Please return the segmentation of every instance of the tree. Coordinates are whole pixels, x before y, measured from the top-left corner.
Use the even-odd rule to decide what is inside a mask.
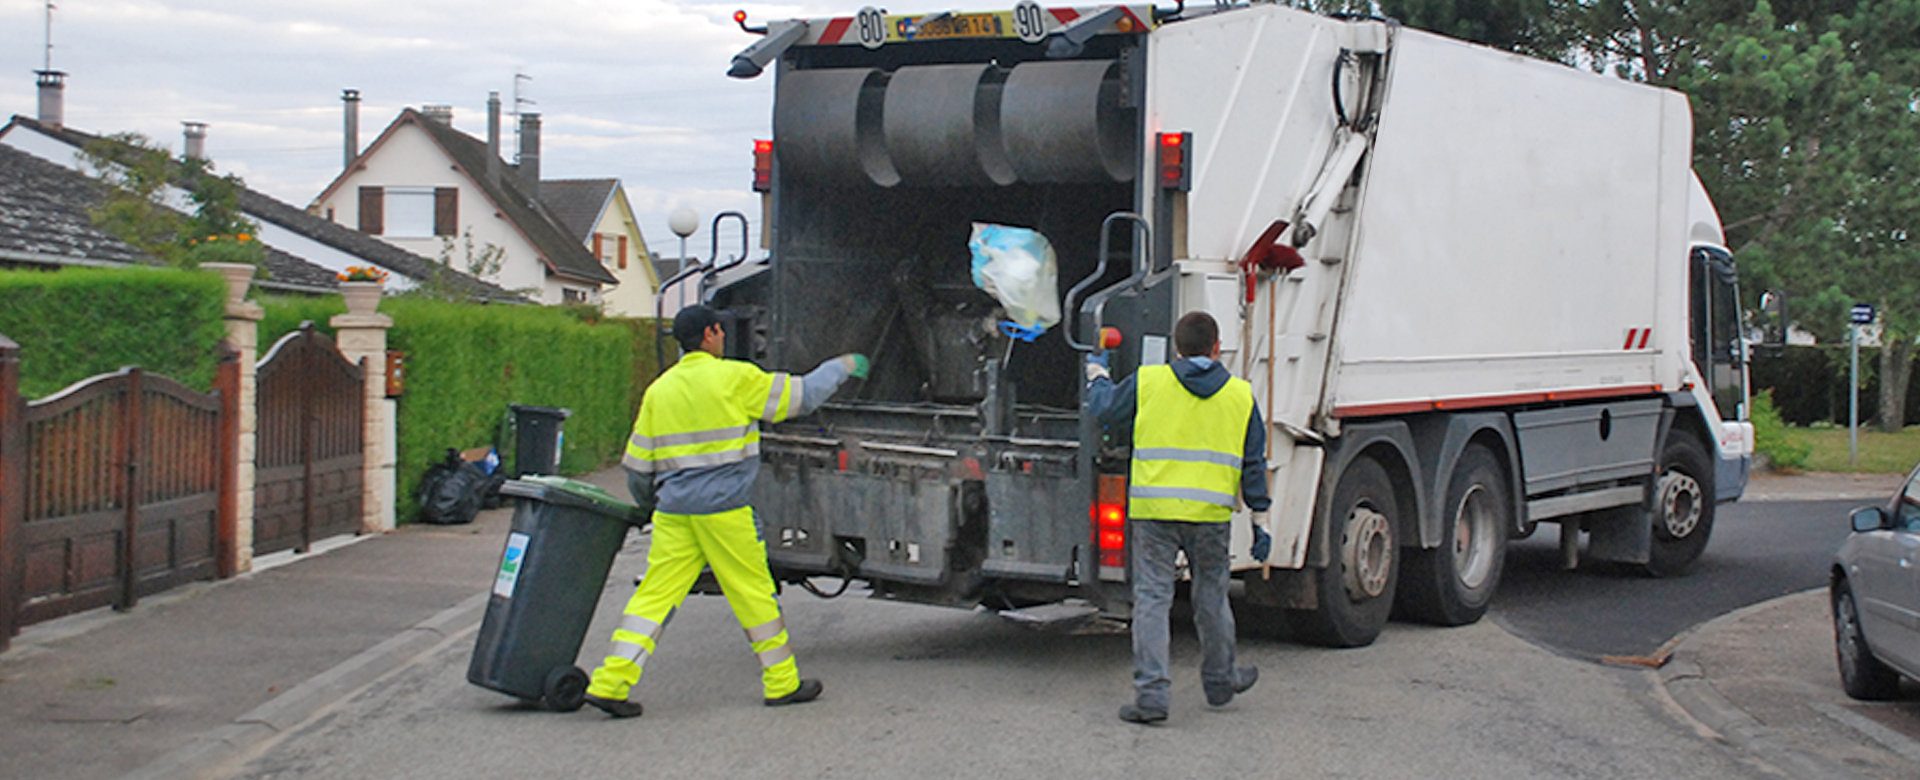
[[[1781,20],[1764,0],[1739,24],[1717,24],[1703,38],[1696,55],[1674,71],[1673,85],[1695,97],[1696,169],[1719,206],[1729,246],[1737,253],[1750,294],[1776,287],[1797,294],[1796,324],[1825,341],[1838,341],[1845,332],[1848,306],[1857,301],[1877,304],[1882,328],[1880,426],[1897,431],[1904,421],[1906,385],[1912,369],[1914,336],[1920,332],[1920,249],[1910,240],[1920,199],[1920,165],[1911,152],[1920,138],[1920,117],[1915,111],[1920,75],[1914,52],[1903,44],[1920,32],[1920,2],[1863,2],[1851,8],[1811,5],[1800,12],[1839,11],[1828,17]]]
[[[1920,204],[1920,164],[1913,152],[1920,137],[1920,52],[1910,43],[1920,36],[1919,0],[1432,0],[1381,0],[1382,11],[1424,28],[1631,79],[1679,89],[1692,97],[1695,169],[1718,207],[1728,243],[1738,259],[1750,306],[1763,289],[1786,289],[1795,296],[1795,324],[1827,342],[1841,339],[1852,302],[1876,303],[1882,325],[1880,425],[1899,428],[1920,324],[1920,252],[1911,241]]]
[[[104,231],[173,267],[195,267],[204,262],[247,262],[261,267],[266,250],[255,237],[259,226],[246,218],[239,205],[239,193],[244,185],[238,177],[216,175],[209,161],[177,158],[138,133],[122,133],[96,139],[81,149],[81,158],[90,175],[105,186],[102,204],[91,212],[92,220]]]

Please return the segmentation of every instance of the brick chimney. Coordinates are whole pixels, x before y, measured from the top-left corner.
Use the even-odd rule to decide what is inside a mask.
[[[518,171],[522,186],[528,196],[537,200],[539,196],[540,168],[540,113],[521,113],[520,120]]]
[[[450,127],[453,119],[453,110],[451,105],[430,105],[422,105],[421,111],[422,115],[429,119]]]
[[[67,76],[66,72],[53,70],[38,70],[36,82],[38,89],[38,119],[41,123],[54,127],[61,127],[64,123],[64,81]]]

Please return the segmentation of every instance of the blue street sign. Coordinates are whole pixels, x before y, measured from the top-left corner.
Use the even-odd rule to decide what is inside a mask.
[[[1851,306],[1851,322],[1854,324],[1871,324],[1875,318],[1875,312],[1874,307],[1870,304],[1861,303]]]

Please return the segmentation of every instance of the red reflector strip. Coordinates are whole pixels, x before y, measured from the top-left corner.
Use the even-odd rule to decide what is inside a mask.
[[[831,20],[822,32],[818,42],[823,45],[838,44],[851,26],[852,17],[839,17]]]
[[[1643,330],[1637,346],[1638,349],[1643,349],[1647,348],[1651,332],[1651,328],[1647,328]]]

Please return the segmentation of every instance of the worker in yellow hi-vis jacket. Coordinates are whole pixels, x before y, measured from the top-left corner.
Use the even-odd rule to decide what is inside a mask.
[[[671,332],[686,354],[647,389],[623,461],[634,497],[643,509],[651,507],[653,528],[646,575],[629,602],[603,664],[593,672],[586,701],[616,718],[639,717],[643,707],[630,694],[668,621],[705,566],[711,568],[761,664],[766,706],[812,702],[824,688],[818,680],[800,679],[770,575],[765,544],[759,537],[748,497],[758,469],[759,421],[778,422],[817,410],[848,377],[866,377],[868,358],[854,353],[830,359],[803,377],[766,372],[751,363],[720,358],[726,338],[719,313],[705,306],[691,306],[678,313]]]

